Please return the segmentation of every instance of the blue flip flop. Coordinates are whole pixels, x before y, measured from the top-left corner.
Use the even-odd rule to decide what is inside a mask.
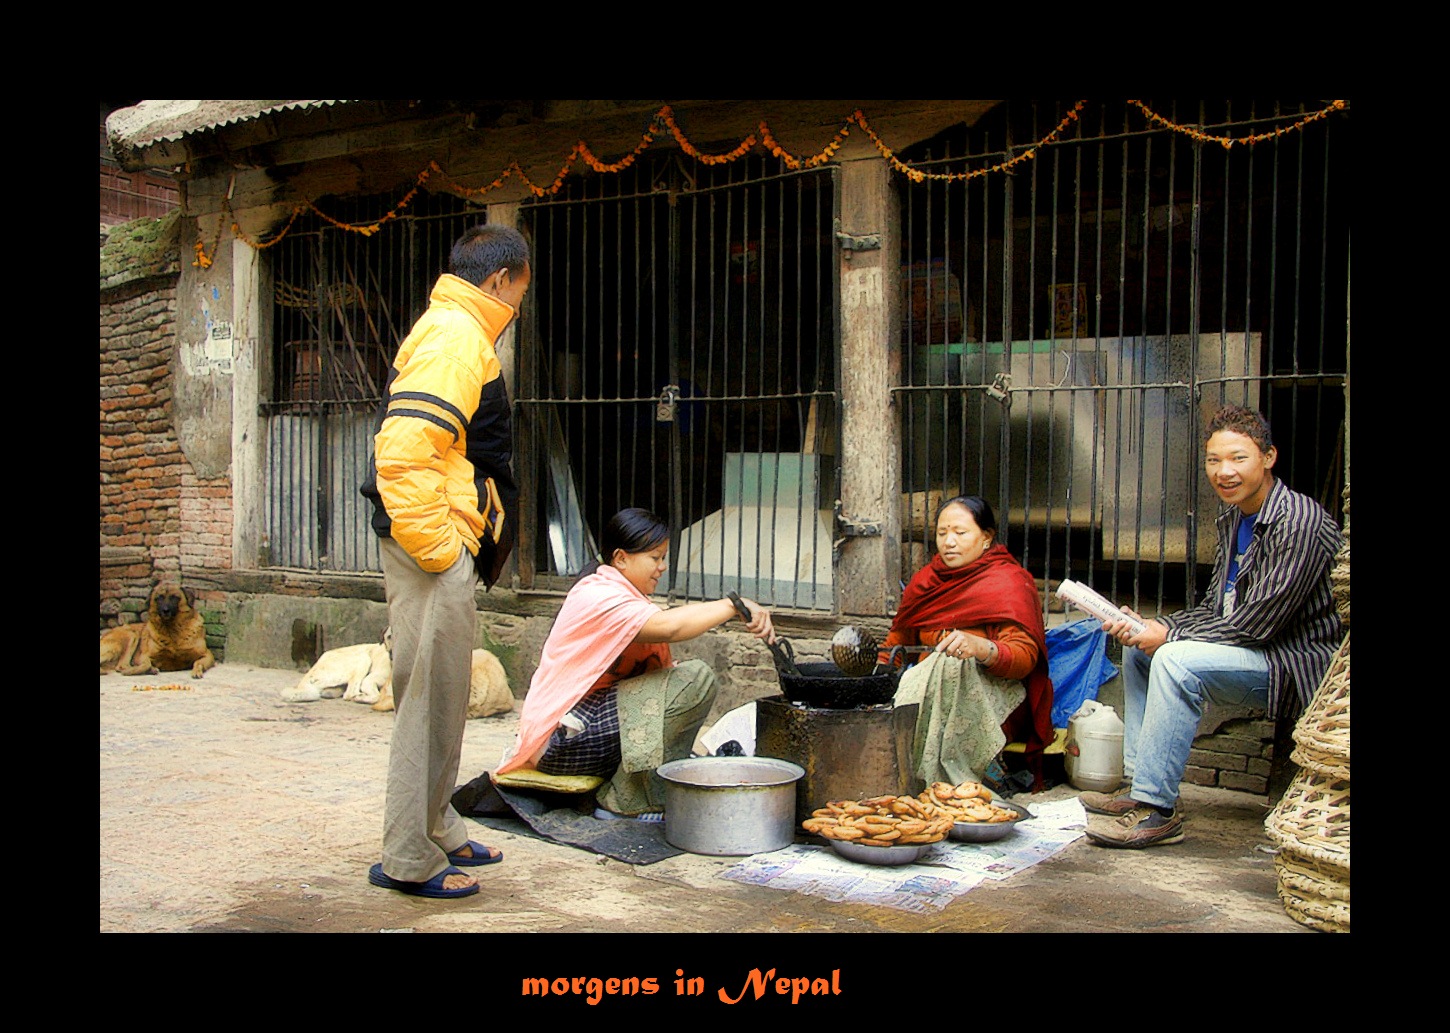
[[[470,840],[463,844],[472,850],[472,855],[463,855],[456,852],[447,854],[449,861],[456,865],[464,867],[475,867],[497,863],[503,860],[502,850],[496,855],[491,856],[489,852],[491,848],[483,844]],[[459,851],[464,847],[460,846]]]
[[[410,895],[438,898],[451,898],[467,896],[478,892],[480,887],[477,883],[464,887],[453,889],[447,889],[442,885],[447,876],[465,874],[455,867],[448,867],[426,882],[408,882],[394,879],[384,873],[381,863],[376,863],[369,868],[369,881],[374,885],[395,890]]]

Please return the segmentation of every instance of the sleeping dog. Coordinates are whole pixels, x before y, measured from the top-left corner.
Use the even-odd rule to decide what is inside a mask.
[[[484,649],[475,649],[472,654],[469,702],[467,715],[469,719],[496,715],[512,711],[514,701],[505,670],[496,656]],[[390,680],[372,707],[374,711],[393,711],[395,706]]]
[[[383,712],[395,710],[392,690],[391,629],[384,633],[383,642],[339,647],[324,653],[296,686],[281,691],[282,700],[289,702],[307,702],[340,696],[345,700],[371,705],[373,710]],[[510,712],[513,708],[513,698],[505,671],[496,656],[484,649],[476,649],[472,655],[468,718],[475,718]]]
[[[370,704],[377,702],[385,685],[391,690],[391,629],[386,629],[381,643],[365,643],[334,648],[325,652],[294,687],[281,689],[280,696],[285,702],[308,702],[340,696],[346,700]]]

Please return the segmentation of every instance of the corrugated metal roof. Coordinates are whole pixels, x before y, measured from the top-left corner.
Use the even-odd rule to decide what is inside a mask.
[[[106,120],[107,139],[129,149],[138,150],[162,141],[177,141],[188,135],[258,118],[269,113],[283,110],[321,107],[350,103],[346,100],[143,100],[139,104],[113,112]]]

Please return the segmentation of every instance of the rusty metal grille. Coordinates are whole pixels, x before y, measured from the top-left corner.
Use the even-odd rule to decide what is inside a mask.
[[[258,565],[325,571],[378,571],[382,567],[376,538],[370,527],[371,508],[358,492],[370,462],[377,410],[390,364],[403,337],[426,308],[432,284],[446,269],[450,245],[466,227],[486,220],[482,210],[445,195],[420,195],[404,221],[370,237],[336,228],[321,220],[300,221],[271,253],[270,285],[273,302],[272,372],[270,398],[261,404],[267,432],[263,543]],[[330,201],[326,209],[345,224],[374,222],[397,203],[396,195],[350,202]]]
[[[760,159],[706,167],[675,152],[643,160],[621,175],[574,178],[557,197],[524,206],[523,219],[535,250],[534,282],[521,338],[517,431],[524,503],[519,574],[526,586],[562,588],[596,552],[599,536],[614,511],[633,505],[652,509],[672,527],[668,595],[680,599],[716,598],[732,588],[771,606],[831,609],[831,509],[837,476],[835,450],[837,333],[833,227],[835,171],[774,172]]]
[[[913,571],[928,559],[939,502],[961,492],[991,501],[1012,550],[1038,578],[1083,580],[1122,603],[1164,611],[1198,596],[1213,558],[1216,498],[1200,472],[1203,417],[1225,401],[1259,407],[1273,424],[1281,478],[1339,515],[1344,445],[1344,374],[1347,367],[1351,126],[1347,114],[1251,147],[1201,143],[1169,130],[1148,130],[1142,114],[1119,103],[1092,103],[1070,134],[1009,174],[945,183],[897,181],[902,213],[902,377],[893,394],[902,443],[903,572]],[[1073,104],[1069,102],[1003,102],[970,130],[954,129],[903,154],[933,171],[963,172],[996,165],[1043,138]],[[1175,122],[1234,137],[1270,131],[1322,108],[1325,101],[1148,102]]]

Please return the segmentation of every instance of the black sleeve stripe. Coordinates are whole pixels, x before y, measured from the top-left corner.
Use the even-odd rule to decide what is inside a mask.
[[[456,441],[459,437],[458,429],[440,416],[422,410],[395,408],[390,408],[386,414],[387,419],[394,416],[409,416],[424,419],[450,432]]]
[[[454,415],[457,419],[460,426],[467,424],[467,419],[461,411],[443,398],[432,394],[420,392],[399,392],[391,395],[391,400],[412,400],[426,402],[446,411]]]

